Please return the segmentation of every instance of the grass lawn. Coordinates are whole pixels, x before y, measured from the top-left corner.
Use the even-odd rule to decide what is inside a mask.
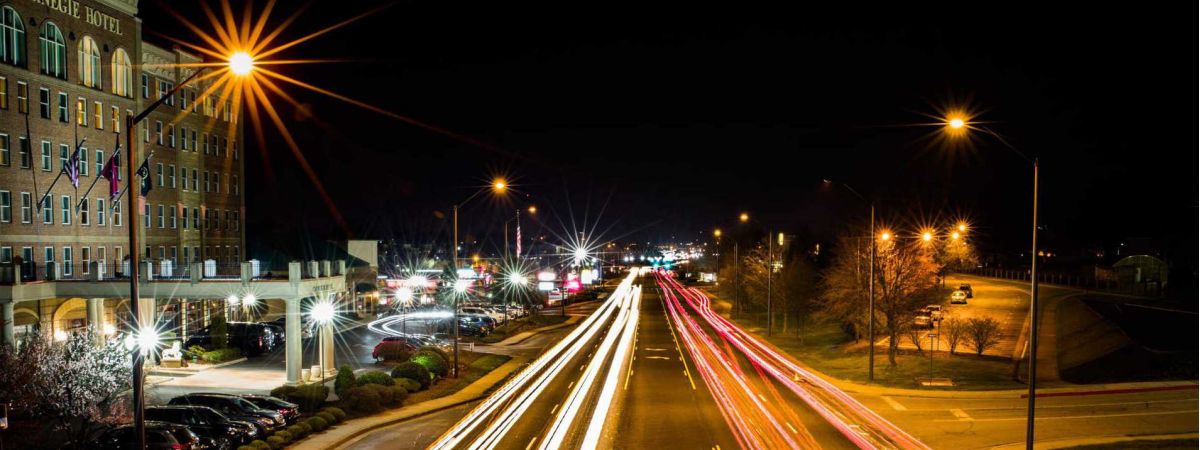
[[[465,342],[490,343],[499,342],[512,336],[520,333],[548,326],[559,324],[567,320],[570,316],[550,315],[534,314],[523,318],[510,320],[507,324],[500,325],[490,334],[484,338],[466,337],[461,339]]]
[[[930,377],[930,361],[928,353],[898,352],[896,366],[889,366],[886,346],[879,346],[875,352],[875,384],[889,387],[952,390],[980,390],[1019,389],[1027,385],[1011,381],[1012,366],[1010,361],[967,354],[948,355],[942,351],[936,354],[933,361],[933,377],[950,378],[956,385],[952,387],[921,387],[916,379]],[[808,324],[799,338],[794,327],[785,336],[777,330],[768,340],[803,363],[831,377],[858,383],[867,383],[868,352],[865,342],[853,343],[835,323]],[[765,314],[742,314],[735,322],[742,327],[765,339]]]
[[[410,395],[405,403],[409,405],[424,401],[438,398],[455,393],[511,359],[509,356],[460,351],[460,363],[465,366],[459,378],[447,378],[440,380],[426,390],[417,392]]]

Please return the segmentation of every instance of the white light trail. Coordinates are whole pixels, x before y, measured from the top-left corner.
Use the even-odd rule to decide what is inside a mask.
[[[630,361],[628,357],[632,352],[640,317],[640,305],[642,288],[641,285],[634,287],[629,316],[624,326],[620,342],[612,361],[590,421],[581,447],[586,449],[599,448],[599,442],[609,410],[616,393],[617,386],[621,379],[621,374]]]

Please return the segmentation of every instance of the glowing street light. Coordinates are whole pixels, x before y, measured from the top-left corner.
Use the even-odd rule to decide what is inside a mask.
[[[952,231],[951,238],[954,240],[958,240],[961,236],[959,232],[958,231],[954,231],[953,233]]]
[[[715,237],[719,239],[722,235],[722,230],[718,228],[713,231],[714,238]]]
[[[538,210],[536,206],[537,205],[530,205],[528,208],[528,212],[531,214],[536,214]]]
[[[507,189],[507,184],[505,180],[501,178],[496,178],[493,183],[493,189],[498,192],[503,191]]]
[[[892,236],[890,232],[889,231],[885,231],[881,233],[880,238],[881,240],[886,241],[890,240]]]
[[[242,300],[242,304],[247,307],[253,307],[257,306],[257,299],[255,295],[251,293],[248,293],[243,296]]]
[[[472,281],[463,279],[459,279],[454,281],[453,289],[456,294],[462,294],[468,291],[468,290]]]
[[[923,241],[928,242],[932,240],[933,239],[933,235],[930,231],[926,231],[922,233],[921,237]]]
[[[228,62],[229,70],[234,74],[240,76],[248,75],[254,69],[254,60],[249,54],[243,51],[238,51],[231,55]]]
[[[511,285],[516,286],[522,286],[527,285],[528,281],[527,277],[523,274],[518,272],[513,272],[508,275],[508,280]]]
[[[320,369],[320,379],[324,382],[327,365],[325,347],[326,347],[325,334],[327,328],[332,321],[336,312],[333,303],[328,301],[320,301],[313,306],[310,312],[311,318],[318,326],[319,339]]]
[[[742,212],[739,216],[739,221],[743,223],[745,223],[749,221],[750,217],[748,213]]]

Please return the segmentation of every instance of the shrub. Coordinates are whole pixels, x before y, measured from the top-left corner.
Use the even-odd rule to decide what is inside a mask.
[[[288,443],[284,439],[278,436],[269,436],[266,441],[272,450],[282,449]]]
[[[373,413],[381,410],[380,401],[381,403],[380,395],[373,389],[369,386],[380,386],[378,385],[368,385],[355,387],[347,390],[347,395],[344,400],[349,408],[362,413]]]
[[[285,400],[298,404],[303,412],[312,412],[320,409],[328,396],[329,388],[320,384],[311,384],[298,387]]]
[[[411,355],[410,353],[404,345],[400,343],[389,343],[381,346],[378,353],[379,358],[388,361],[405,361],[409,359]]]
[[[409,393],[416,392],[421,390],[422,386],[419,382],[415,380],[410,378],[396,378],[396,387],[402,387]]]
[[[339,368],[335,382],[335,391],[339,398],[345,395],[345,390],[355,385],[355,376],[351,367],[347,365],[344,365]]]
[[[321,417],[312,417],[304,421],[316,432],[322,431],[329,427],[329,423]],[[350,389],[353,390],[354,388]]]
[[[406,390],[402,387],[396,386],[368,385],[363,387],[373,390],[378,395],[379,399],[380,405],[385,406],[396,406],[402,403],[407,398],[408,394]]]
[[[372,384],[387,386],[395,385],[394,379],[388,374],[384,372],[376,370],[372,370],[364,373],[357,378],[356,385],[361,386]]]
[[[228,326],[223,316],[217,316],[212,320],[210,330],[211,342],[214,348],[221,349],[228,346]]]
[[[289,427],[285,430],[295,439],[301,439],[309,434],[304,429],[300,424],[296,424]]]
[[[270,450],[271,448],[267,442],[263,440],[255,440],[248,444],[256,450]]]
[[[446,377],[449,373],[449,365],[446,359],[438,352],[424,350],[420,350],[410,360],[423,366],[433,374],[440,377]]]
[[[337,422],[340,422],[346,419],[346,414],[341,408],[333,407],[327,407],[322,410],[322,412],[327,412],[334,416]]]
[[[256,450],[256,448],[249,445],[244,445],[237,447],[237,450]]]
[[[292,434],[285,430],[276,431],[272,436],[275,437],[279,437],[284,440],[285,443],[289,443],[295,438]]]
[[[329,426],[331,426],[337,423],[337,419],[331,414],[327,412],[320,412],[315,415],[315,417],[319,417],[325,420]]]
[[[270,395],[277,398],[281,399],[286,400],[296,391],[298,387],[293,385],[282,385],[276,388],[275,388],[270,391]]]
[[[311,424],[310,424],[305,421],[297,422],[293,427],[298,427],[302,430],[302,434],[305,435],[311,434],[314,430]]]
[[[208,351],[201,354],[201,359],[213,363],[220,363],[234,360],[242,357],[242,353],[240,349],[236,348],[219,348],[219,349]]]
[[[423,346],[417,349],[418,353],[425,351],[433,352],[437,354],[447,361],[451,361],[451,356],[444,350],[438,347],[434,346]]]
[[[432,377],[430,371],[423,365],[410,361],[397,365],[392,372],[392,376],[398,378],[404,378],[417,381],[421,390],[428,387]],[[419,389],[407,389],[412,393]]]
[[[190,347],[186,350],[186,355],[190,359],[191,356],[199,357],[208,350],[199,345],[194,345]]]

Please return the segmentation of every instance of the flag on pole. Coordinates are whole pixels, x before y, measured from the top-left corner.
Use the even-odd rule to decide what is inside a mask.
[[[78,143],[73,153],[62,170],[68,177],[71,183],[75,188],[79,187],[80,162],[81,156],[82,146],[86,139]]]
[[[109,184],[110,199],[115,199],[119,192],[119,160],[120,148],[118,147],[107,161],[102,168],[100,176],[108,180]]]
[[[136,171],[136,173],[141,179],[140,197],[145,197],[153,187],[150,178],[150,170],[149,166],[150,160],[154,153],[150,153]]]
[[[516,228],[516,233],[515,237],[516,241],[516,254],[519,258],[521,254],[521,241],[522,243],[521,234],[521,228],[519,223]]]

